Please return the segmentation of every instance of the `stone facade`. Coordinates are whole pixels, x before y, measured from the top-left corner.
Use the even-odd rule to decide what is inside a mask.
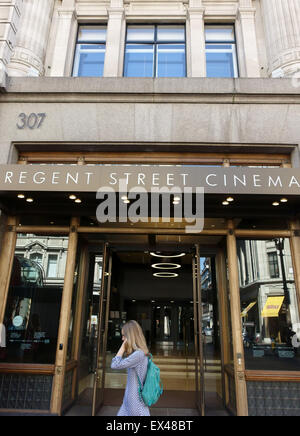
[[[176,152],[223,155],[221,165],[231,165],[228,155],[245,155],[244,165],[263,164],[255,161],[257,155],[281,156],[277,166],[291,165],[297,170],[300,166],[299,148],[300,142],[300,93],[300,9],[299,0],[44,0],[0,0],[0,164],[28,163],[26,153],[50,153],[51,163],[56,162],[56,152],[71,153],[73,164],[83,164],[86,151],[93,153],[120,153],[125,149],[137,153]],[[126,27],[127,23],[185,23],[186,35],[186,63],[187,77],[158,79],[146,78],[123,78]],[[205,37],[204,27],[206,23],[235,24],[239,77],[234,79],[206,78]],[[72,77],[78,25],[98,23],[107,25],[106,51],[103,78]],[[236,390],[238,415],[248,414],[245,376],[241,357],[240,312],[236,295],[238,284],[237,269],[228,272],[231,286],[232,308],[235,343],[235,387],[229,378],[231,398]],[[58,343],[62,345],[68,334],[73,278],[72,256],[67,265],[62,315]],[[65,348],[57,351],[51,412],[61,414],[61,397],[66,359]],[[34,204],[35,210],[16,198],[11,201],[12,209],[6,213],[22,215],[22,207],[27,217],[51,214],[49,206],[43,211],[37,200]],[[19,254],[30,258],[30,254],[43,261],[47,269],[48,244],[37,246],[32,254],[29,247],[18,245]],[[11,252],[14,241],[11,235],[20,222],[8,219],[9,227],[2,215],[0,222]],[[236,255],[230,214],[227,238],[229,257],[234,265]],[[6,246],[1,255],[2,278],[0,296],[6,296],[8,279],[3,272],[6,266]],[[255,414],[260,405],[256,400],[260,393],[257,388],[254,393],[249,391],[250,414]],[[299,222],[293,236],[293,258],[299,258]],[[78,211],[66,201],[63,205],[68,216],[77,216]],[[74,256],[76,243],[75,234],[72,229],[69,241]],[[65,246],[55,248],[58,256],[62,249],[61,265],[65,265]],[[45,380],[45,390],[49,397],[53,381]],[[97,259],[98,267],[95,281],[101,276],[101,259]],[[5,297],[0,302],[0,314],[4,315]],[[294,262],[298,284],[300,275],[298,263]],[[9,404],[6,397],[4,407]],[[71,380],[70,373],[65,380]]]
[[[78,23],[107,23],[107,34],[106,55],[104,73],[104,77],[121,77],[124,52],[124,43],[126,23],[159,21],[163,22],[186,23],[187,35],[187,69],[188,77],[206,77],[205,56],[204,23],[236,23],[236,28],[240,76],[249,78],[266,77],[289,77],[300,70],[300,28],[299,24],[300,8],[297,0],[252,0],[212,1],[199,0],[179,1],[166,1],[133,0],[129,1],[119,0],[92,2],[69,0],[46,0],[39,2],[32,0],[1,0],[0,5],[0,61],[3,71],[7,71],[10,76],[70,76],[72,71],[73,56]]]

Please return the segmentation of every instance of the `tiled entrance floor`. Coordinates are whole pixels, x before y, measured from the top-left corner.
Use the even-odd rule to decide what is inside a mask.
[[[151,411],[151,416],[199,416],[199,412],[195,409],[187,409],[165,408],[153,408]],[[69,412],[67,412],[65,416],[90,416],[91,412],[90,407],[87,407],[78,405],[73,407]],[[116,416],[119,409],[119,407],[104,406],[99,413],[98,416]]]

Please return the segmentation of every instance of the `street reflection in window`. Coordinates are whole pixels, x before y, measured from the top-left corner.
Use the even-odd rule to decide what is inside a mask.
[[[289,239],[279,239],[267,240],[237,240],[240,280],[241,312],[246,365],[246,369],[271,370],[299,370],[300,364],[300,350],[297,343],[300,338],[300,324]]]

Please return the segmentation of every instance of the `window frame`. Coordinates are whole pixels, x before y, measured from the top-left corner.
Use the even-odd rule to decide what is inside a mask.
[[[186,79],[187,75],[187,34],[186,23],[169,23],[162,22],[158,23],[127,23],[126,26],[125,38],[124,51],[124,57],[123,66],[122,77],[132,77],[125,75],[126,61],[126,49],[127,45],[146,45],[153,46],[154,51],[153,60],[153,74],[150,78],[161,78],[157,76],[158,67],[157,69],[158,62],[157,49],[159,45],[175,45],[182,44],[184,47],[184,54],[185,58],[184,67],[184,71],[185,75],[181,77]],[[154,37],[153,42],[142,40],[137,40],[127,41],[128,29],[131,26],[154,26]],[[181,41],[179,42],[169,40],[159,41],[157,37],[158,29],[159,26],[165,26],[169,27],[176,26],[182,26],[184,31],[184,42]],[[168,78],[177,78],[173,76],[171,76]],[[134,77],[139,79],[139,75]],[[142,79],[147,77],[140,76]]]
[[[234,76],[230,78],[239,78],[240,76],[239,56],[238,55],[237,39],[236,24],[235,22],[227,23],[210,23],[206,22],[204,25],[205,52],[205,58],[206,70],[207,72],[207,55],[208,51],[207,46],[210,45],[231,45],[233,49],[232,48],[233,60],[233,64]],[[233,31],[234,39],[226,41],[216,40],[207,41],[206,36],[206,27],[220,27],[218,28],[232,27]],[[225,78],[219,76],[209,78]],[[220,50],[219,53],[223,53]],[[208,77],[207,75],[206,73],[206,77]]]

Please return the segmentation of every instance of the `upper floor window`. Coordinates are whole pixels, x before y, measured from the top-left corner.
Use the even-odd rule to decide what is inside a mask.
[[[271,278],[279,278],[280,276],[278,259],[278,255],[277,252],[272,252],[268,253],[268,259],[270,275]]]
[[[73,76],[78,77],[102,77],[103,75],[105,54],[106,42],[106,26],[94,25],[85,25],[79,27],[73,71]]]
[[[185,25],[128,25],[127,30],[124,69],[124,77],[186,77],[186,60]]]
[[[206,50],[206,57],[207,77],[220,78],[233,78],[238,77],[238,67],[236,49],[236,43],[235,30],[233,25],[206,25],[205,28]]]
[[[49,255],[48,258],[47,276],[49,278],[56,278],[57,276],[57,270],[58,256],[56,255]]]

